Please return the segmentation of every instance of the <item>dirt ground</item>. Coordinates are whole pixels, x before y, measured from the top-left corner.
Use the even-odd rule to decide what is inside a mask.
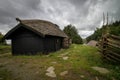
[[[79,72],[74,69],[70,67],[71,65],[66,63],[66,66],[65,64],[63,68],[63,63],[60,63],[59,65],[59,61],[56,61],[56,62],[57,63],[53,63],[51,62],[55,62],[54,60],[46,60],[42,58],[43,59],[36,58],[32,58],[28,57],[30,58],[12,57],[3,57],[1,58],[0,59],[1,66],[0,68],[7,69],[12,75],[12,80],[88,80],[86,79],[93,80],[98,80],[97,78],[101,79],[102,80],[106,80],[103,77],[95,75],[88,71],[80,68],[79,71]],[[49,77],[45,75],[46,71],[46,70],[49,66],[49,65],[53,66],[57,69],[55,70],[57,77],[53,78]],[[60,71],[64,71],[64,70],[68,70],[68,74],[64,76],[60,76],[59,73],[60,75]],[[60,69],[60,67],[64,69],[57,70],[59,67]],[[68,69],[67,68],[67,66],[69,66]]]
[[[28,56],[12,56],[11,53],[1,54],[0,55],[0,70],[4,70],[4,69],[10,72],[11,79],[7,79],[1,78],[5,75],[1,76],[0,75],[0,80],[118,80],[113,77],[113,73],[112,75],[106,74],[101,74],[98,72],[92,69],[92,67],[96,66],[101,67],[107,66],[111,67],[113,65],[107,65],[106,63],[102,63],[100,57],[101,56],[97,53],[97,49],[89,46],[75,45],[74,47],[74,45],[69,49],[63,50],[57,51],[59,52],[52,53],[48,55],[44,55]],[[46,71],[50,66],[54,67],[54,72],[56,76],[57,77],[51,77],[46,75],[47,71]],[[67,74],[61,76],[61,73],[65,71],[67,71]],[[118,73],[116,71],[112,71],[114,72]],[[66,58],[68,59],[63,59]],[[111,71],[110,73],[112,73]],[[119,79],[119,76],[118,77]]]

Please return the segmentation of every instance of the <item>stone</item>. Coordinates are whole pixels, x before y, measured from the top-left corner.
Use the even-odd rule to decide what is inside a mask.
[[[50,67],[45,71],[50,72],[51,72],[55,70],[56,69],[52,66]]]
[[[80,75],[81,79],[82,78],[86,77],[84,75]]]
[[[66,57],[63,57],[63,60],[68,60],[68,59],[67,55]]]
[[[57,76],[56,75],[54,71],[50,72],[49,74],[49,72],[45,74],[48,76],[53,78]]]
[[[49,68],[45,71],[47,71],[46,75],[50,77],[54,77],[52,78],[56,77],[56,75],[54,71],[56,69],[52,66],[48,67]]]
[[[99,67],[95,66],[97,67],[93,67],[91,68],[99,72],[100,73],[105,74],[111,72],[105,68]]]
[[[91,46],[96,47],[97,43],[97,41],[93,40],[90,41],[86,44],[89,46]]]
[[[69,73],[67,72],[69,71],[64,71],[59,74],[62,76],[63,76]]]

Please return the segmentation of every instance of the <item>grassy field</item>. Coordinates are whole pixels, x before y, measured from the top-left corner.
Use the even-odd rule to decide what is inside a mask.
[[[69,49],[61,49],[61,50],[57,52],[51,53],[49,55],[45,55],[27,56],[12,56],[10,52],[8,54],[8,52],[6,53],[1,51],[0,60],[0,80],[120,80],[120,65],[116,65],[109,63],[105,61],[101,58],[101,54],[98,52],[97,48],[84,45],[77,45],[73,44]],[[52,78],[45,75],[46,73],[47,68],[49,67],[52,66],[55,68],[55,72],[57,76],[58,77]],[[110,72],[106,74],[99,73],[99,72],[92,69],[93,66],[103,67],[109,70]],[[61,76],[60,73],[64,71],[68,71],[68,74]],[[68,60],[63,60],[63,57],[68,57]],[[6,55],[3,55],[4,54]]]
[[[10,46],[6,45],[0,45],[0,54],[2,54],[10,52],[11,48]]]

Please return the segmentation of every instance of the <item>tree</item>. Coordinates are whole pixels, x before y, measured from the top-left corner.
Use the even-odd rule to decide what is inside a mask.
[[[115,22],[111,24],[102,26],[102,28],[97,28],[92,35],[91,35],[86,38],[88,43],[90,40],[95,40],[98,41],[101,37],[103,32],[104,34],[106,30],[107,25],[108,27],[109,28],[107,28],[109,32],[109,34],[111,34],[115,35],[120,36],[120,21],[115,21]]]
[[[83,44],[82,39],[78,33],[77,28],[76,30],[75,26],[72,26],[71,24],[66,26],[65,26],[63,30],[68,36],[68,37],[72,39],[72,43],[78,44],[82,44],[82,42]]]
[[[6,43],[4,39],[3,41],[3,36],[0,32],[0,45],[3,44],[5,44]]]

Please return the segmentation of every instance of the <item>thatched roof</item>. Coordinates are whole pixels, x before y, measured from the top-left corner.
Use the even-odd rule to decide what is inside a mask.
[[[12,34],[10,33],[12,33],[17,29],[22,26],[23,27],[24,27],[40,35],[41,37],[41,35],[44,36],[48,35],[62,37],[67,37],[67,36],[59,27],[59,26],[51,22],[43,20],[21,20],[17,18],[15,19],[20,22],[18,25],[8,32],[5,36],[5,38],[10,37],[8,36]]]

